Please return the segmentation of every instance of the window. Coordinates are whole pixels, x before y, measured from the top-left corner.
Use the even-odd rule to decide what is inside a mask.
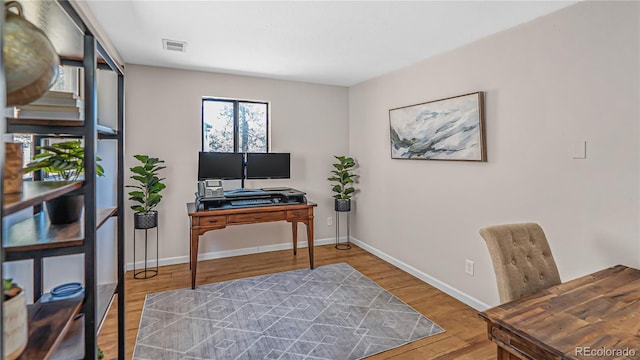
[[[23,163],[23,167],[32,161],[33,152],[34,148],[33,139],[33,135],[29,134],[13,134],[13,142],[22,144]],[[32,173],[24,173],[22,178],[32,178]]]
[[[264,102],[237,100],[209,98],[202,98],[202,151],[229,152],[268,152],[268,116],[269,112],[268,103]]]

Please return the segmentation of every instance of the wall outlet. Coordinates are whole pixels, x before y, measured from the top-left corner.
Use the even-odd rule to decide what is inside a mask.
[[[468,259],[466,259],[465,262],[465,271],[468,275],[473,276],[474,276],[474,262]]]
[[[327,226],[332,226],[333,224],[333,219],[330,215],[328,218],[327,216]]]

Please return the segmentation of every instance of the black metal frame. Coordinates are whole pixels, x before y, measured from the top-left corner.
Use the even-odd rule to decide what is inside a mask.
[[[4,72],[4,59],[3,52],[0,50],[0,109],[4,109],[6,101],[6,90]],[[5,147],[0,145],[0,178],[4,179]],[[3,244],[0,240],[0,279],[4,279],[3,266],[5,259],[5,253]],[[4,315],[3,306],[0,306],[0,334],[4,334],[3,323]],[[4,219],[4,196],[0,196],[0,214]],[[2,129],[4,129],[6,125],[6,119],[4,116],[0,116],[0,133],[3,133]],[[4,359],[4,341],[0,341],[0,359]],[[0,19],[4,19],[4,6],[0,6]],[[0,296],[4,302],[4,288],[0,286]],[[3,39],[3,26],[0,26],[0,39]],[[3,181],[0,181],[0,194],[3,194]],[[0,220],[0,234],[3,234],[2,222]],[[0,45],[4,45],[2,41],[0,41]]]
[[[152,278],[158,275],[159,271],[159,225],[152,228],[139,229],[134,227],[133,234],[133,279],[147,279]],[[136,230],[144,230],[144,269],[136,269]],[[148,231],[155,228],[156,238],[156,250],[155,265],[155,269],[148,269]]]
[[[339,250],[347,250],[351,249],[350,234],[350,211],[335,211],[336,225],[336,229],[335,248]],[[340,213],[346,213],[347,217],[347,237],[346,242],[340,242]]]
[[[266,117],[266,144],[267,152],[269,152],[270,146],[270,134],[269,130],[270,112],[270,103],[265,101],[258,101],[234,99],[214,98],[203,98],[201,108],[201,148],[203,152],[205,148],[204,131],[204,103],[208,101],[215,102],[233,103],[233,152],[244,152],[239,150],[239,107],[240,103],[257,104],[263,104],[267,106]]]

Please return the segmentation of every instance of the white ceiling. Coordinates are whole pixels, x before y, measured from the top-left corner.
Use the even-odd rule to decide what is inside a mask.
[[[541,16],[572,4],[577,1],[253,1],[197,1],[87,0],[88,6],[126,63],[246,75],[333,85],[350,86],[417,62]],[[170,52],[162,49],[162,39],[187,41],[186,53]]]

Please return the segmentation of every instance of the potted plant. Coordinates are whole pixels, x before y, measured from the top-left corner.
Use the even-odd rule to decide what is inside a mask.
[[[128,187],[137,189],[129,192],[129,199],[137,203],[130,208],[135,211],[134,218],[134,225],[136,229],[149,229],[157,226],[158,222],[158,215],[157,211],[153,210],[160,202],[162,198],[161,191],[167,187],[162,181],[164,178],[158,178],[158,171],[167,167],[162,165],[165,161],[145,155],[134,155],[134,157],[142,163],[129,169],[135,174],[129,177],[137,181],[138,185],[126,185]]]
[[[84,156],[84,149],[81,145],[81,140],[72,140],[52,144],[47,146],[38,146],[37,149],[42,151],[34,156],[34,160],[24,168],[24,172],[26,173],[38,170],[43,170],[49,173],[57,175],[56,179],[66,181],[77,181],[84,170],[85,161]],[[65,224],[74,222],[79,220],[81,215],[84,202],[84,198],[83,194],[71,193],[46,201],[47,213],[52,224]],[[98,163],[96,163],[96,174],[99,176],[104,176],[104,168]],[[97,161],[101,161],[101,157],[96,157]]]
[[[3,335],[5,359],[12,360],[17,358],[25,349],[28,341],[28,332],[27,311],[26,298],[21,288],[10,279],[5,279],[3,282],[4,293],[3,312]]]
[[[334,170],[332,170],[333,175],[327,179],[333,183],[332,191],[335,193],[334,198],[335,211],[342,212],[347,212],[351,210],[351,198],[356,189],[353,186],[354,180],[358,175],[352,173],[352,170],[356,164],[354,159],[350,157],[340,156],[333,156],[339,161],[333,164]]]

